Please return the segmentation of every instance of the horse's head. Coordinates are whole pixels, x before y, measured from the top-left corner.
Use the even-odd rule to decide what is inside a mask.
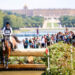
[[[19,40],[16,36],[12,36],[12,38],[14,38],[17,43],[21,43],[21,41],[19,41]]]
[[[11,40],[12,45],[13,43],[13,48],[16,48],[17,47],[17,43],[20,43],[21,41],[20,42],[16,36],[12,36],[10,42]]]

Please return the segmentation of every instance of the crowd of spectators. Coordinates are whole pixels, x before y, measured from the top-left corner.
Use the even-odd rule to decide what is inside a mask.
[[[65,43],[72,44],[73,43],[75,47],[75,33],[71,31],[67,31],[69,30],[67,28],[64,33],[60,32],[59,32],[56,34],[48,35],[50,34],[45,35],[41,37],[37,36],[38,37],[34,37],[30,39],[26,38],[23,40],[24,48],[44,48],[51,45],[52,44],[56,43],[60,41],[63,41]]]

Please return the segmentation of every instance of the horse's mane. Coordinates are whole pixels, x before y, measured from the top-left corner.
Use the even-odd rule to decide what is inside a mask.
[[[22,41],[18,41],[20,40],[15,36],[14,35],[12,36],[16,41],[16,42],[20,43]]]

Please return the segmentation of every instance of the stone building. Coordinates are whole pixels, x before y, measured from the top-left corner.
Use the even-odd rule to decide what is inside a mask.
[[[37,16],[50,17],[59,18],[61,16],[67,15],[71,16],[75,16],[75,9],[28,9],[28,8],[25,4],[24,9],[18,10],[10,10],[14,13],[16,13],[28,16]]]

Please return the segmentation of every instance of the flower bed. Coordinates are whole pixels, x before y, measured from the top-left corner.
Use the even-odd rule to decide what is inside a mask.
[[[28,64],[30,60],[31,63],[32,61],[32,64],[46,64],[41,60],[45,57],[38,57],[28,56],[30,57],[24,56],[18,56],[20,57],[16,56],[11,56],[9,59],[9,64]]]

